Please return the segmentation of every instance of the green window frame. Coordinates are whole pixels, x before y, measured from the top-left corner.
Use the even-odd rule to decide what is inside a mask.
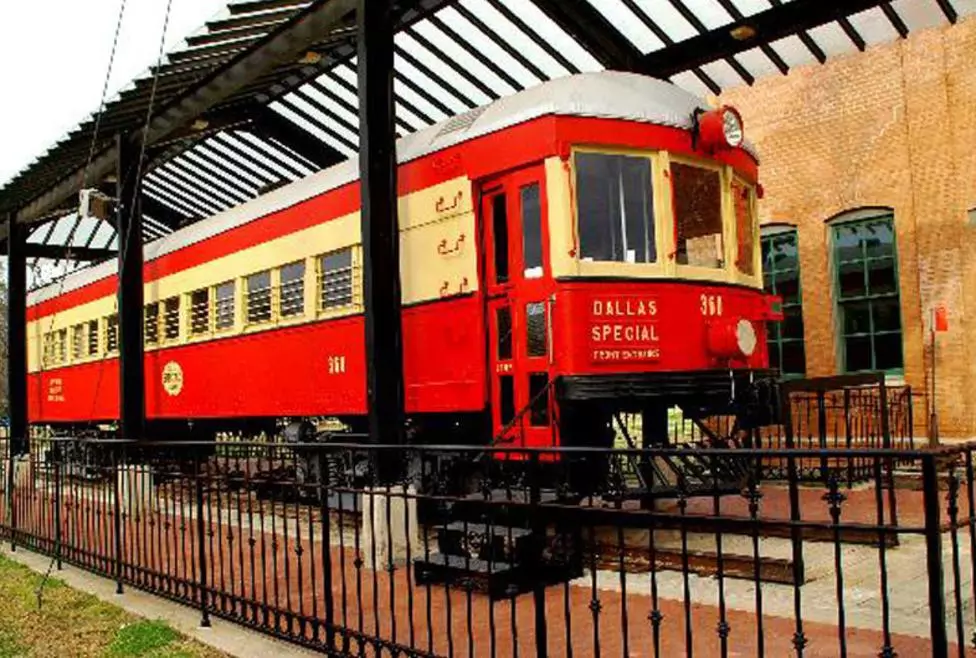
[[[777,228],[761,234],[761,249],[763,268],[764,288],[767,293],[782,297],[783,322],[768,322],[767,345],[770,366],[779,370],[784,378],[806,376],[806,364],[799,256],[798,233],[795,228]]]
[[[896,241],[893,213],[884,211],[865,215],[864,211],[857,211],[857,217],[844,222],[843,217],[831,227],[835,296],[839,336],[840,368],[844,373],[869,372],[904,373],[904,358]]]

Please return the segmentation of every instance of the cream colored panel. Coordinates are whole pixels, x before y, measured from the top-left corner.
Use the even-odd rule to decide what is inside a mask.
[[[558,157],[551,157],[545,162],[548,215],[550,262],[553,277],[572,276],[579,274],[578,262],[575,256],[577,247],[574,235],[575,231],[576,219],[573,209],[573,195],[571,181],[572,172],[568,164]]]
[[[115,296],[109,296],[50,315],[35,321],[27,322],[28,348],[28,372],[36,372],[42,369],[43,336],[48,333],[64,329],[69,329],[69,341],[71,337],[71,327],[78,324],[94,319],[100,319],[117,312],[116,300]],[[99,356],[80,359],[70,360],[71,348],[69,344],[69,360],[73,363],[81,363],[86,361],[97,360]],[[104,327],[100,325],[100,350],[104,350]]]
[[[403,303],[410,304],[470,292],[478,289],[477,256],[477,242],[475,232],[475,217],[472,211],[401,232],[401,274]]]
[[[464,177],[451,180],[410,194],[399,199],[399,221],[401,230],[407,230],[454,216],[473,213],[472,186],[469,178]]]
[[[189,292],[234,280],[236,287],[234,327],[216,334],[210,332],[192,337],[193,342],[246,332],[269,330],[279,325],[314,321],[322,316],[316,312],[317,288],[317,256],[331,251],[361,244],[360,215],[356,212],[216,259],[146,284],[144,290],[146,305],[175,296],[181,296],[181,338],[164,342],[161,346],[168,347],[188,342]],[[471,194],[471,182],[466,178],[459,178],[400,198],[401,241],[401,273],[403,284],[403,304],[410,304],[477,290],[477,240]],[[305,311],[302,316],[245,327],[245,280],[248,275],[304,259],[306,263],[305,282]],[[41,369],[45,334],[72,326],[117,312],[115,296],[106,297],[28,323],[28,368],[32,373]],[[69,346],[68,365],[97,360],[102,356],[71,358]],[[100,354],[105,351],[103,322],[100,331]],[[357,247],[354,268],[362,260]],[[355,297],[361,300],[361,290],[354,290]],[[343,315],[357,311],[351,306]],[[148,352],[160,345],[146,346]],[[361,286],[361,277],[356,277],[357,285]]]

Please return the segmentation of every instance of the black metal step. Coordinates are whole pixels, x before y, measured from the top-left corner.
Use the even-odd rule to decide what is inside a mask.
[[[503,560],[509,562],[518,562],[525,559],[531,549],[532,531],[528,529],[495,524],[474,523],[463,521],[456,521],[438,529],[438,544],[440,553],[465,557],[478,558],[489,561]]]
[[[435,584],[445,584],[452,587],[485,593],[492,598],[510,597],[527,590],[531,586],[522,567],[510,563],[489,561],[475,558],[467,558],[455,555],[433,554],[425,558],[414,559],[414,574],[415,582],[420,585]]]

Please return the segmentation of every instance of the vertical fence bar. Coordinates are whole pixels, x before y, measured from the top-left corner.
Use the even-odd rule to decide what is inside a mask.
[[[546,537],[546,526],[543,521],[540,506],[541,498],[539,452],[533,452],[531,456],[530,495],[530,511],[532,522],[533,549],[530,554],[535,562],[535,573],[539,574],[542,566],[542,553]],[[533,591],[536,651],[538,658],[546,658],[548,654],[548,648],[546,618],[545,585],[541,577],[535,580]]]
[[[123,552],[121,508],[121,476],[124,463],[120,464],[119,455],[122,446],[112,450],[113,472],[114,477],[113,490],[114,544],[114,573],[116,580],[116,593],[121,595],[123,591]]]
[[[926,454],[922,458],[923,492],[923,502],[930,619],[930,630],[932,642],[932,658],[945,658],[948,654],[948,643],[946,627],[946,616],[944,594],[944,581],[941,530],[941,516],[936,458],[935,454]]]
[[[55,442],[52,447],[53,457],[55,497],[54,505],[55,527],[55,552],[56,566],[59,571],[63,569],[62,556],[62,546],[63,542],[62,529],[62,486],[61,481],[63,472],[61,467],[62,455],[60,442]]]
[[[204,500],[202,462],[201,454],[196,454],[195,459],[196,535],[198,562],[198,571],[199,603],[201,611],[201,627],[210,627],[207,593],[208,584],[206,562],[206,555],[204,517]]]

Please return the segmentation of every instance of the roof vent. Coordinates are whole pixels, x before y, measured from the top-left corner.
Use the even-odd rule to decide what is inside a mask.
[[[487,106],[482,106],[464,113],[454,116],[447,121],[435,137],[435,140],[455,132],[460,132],[468,130],[487,108]]]

